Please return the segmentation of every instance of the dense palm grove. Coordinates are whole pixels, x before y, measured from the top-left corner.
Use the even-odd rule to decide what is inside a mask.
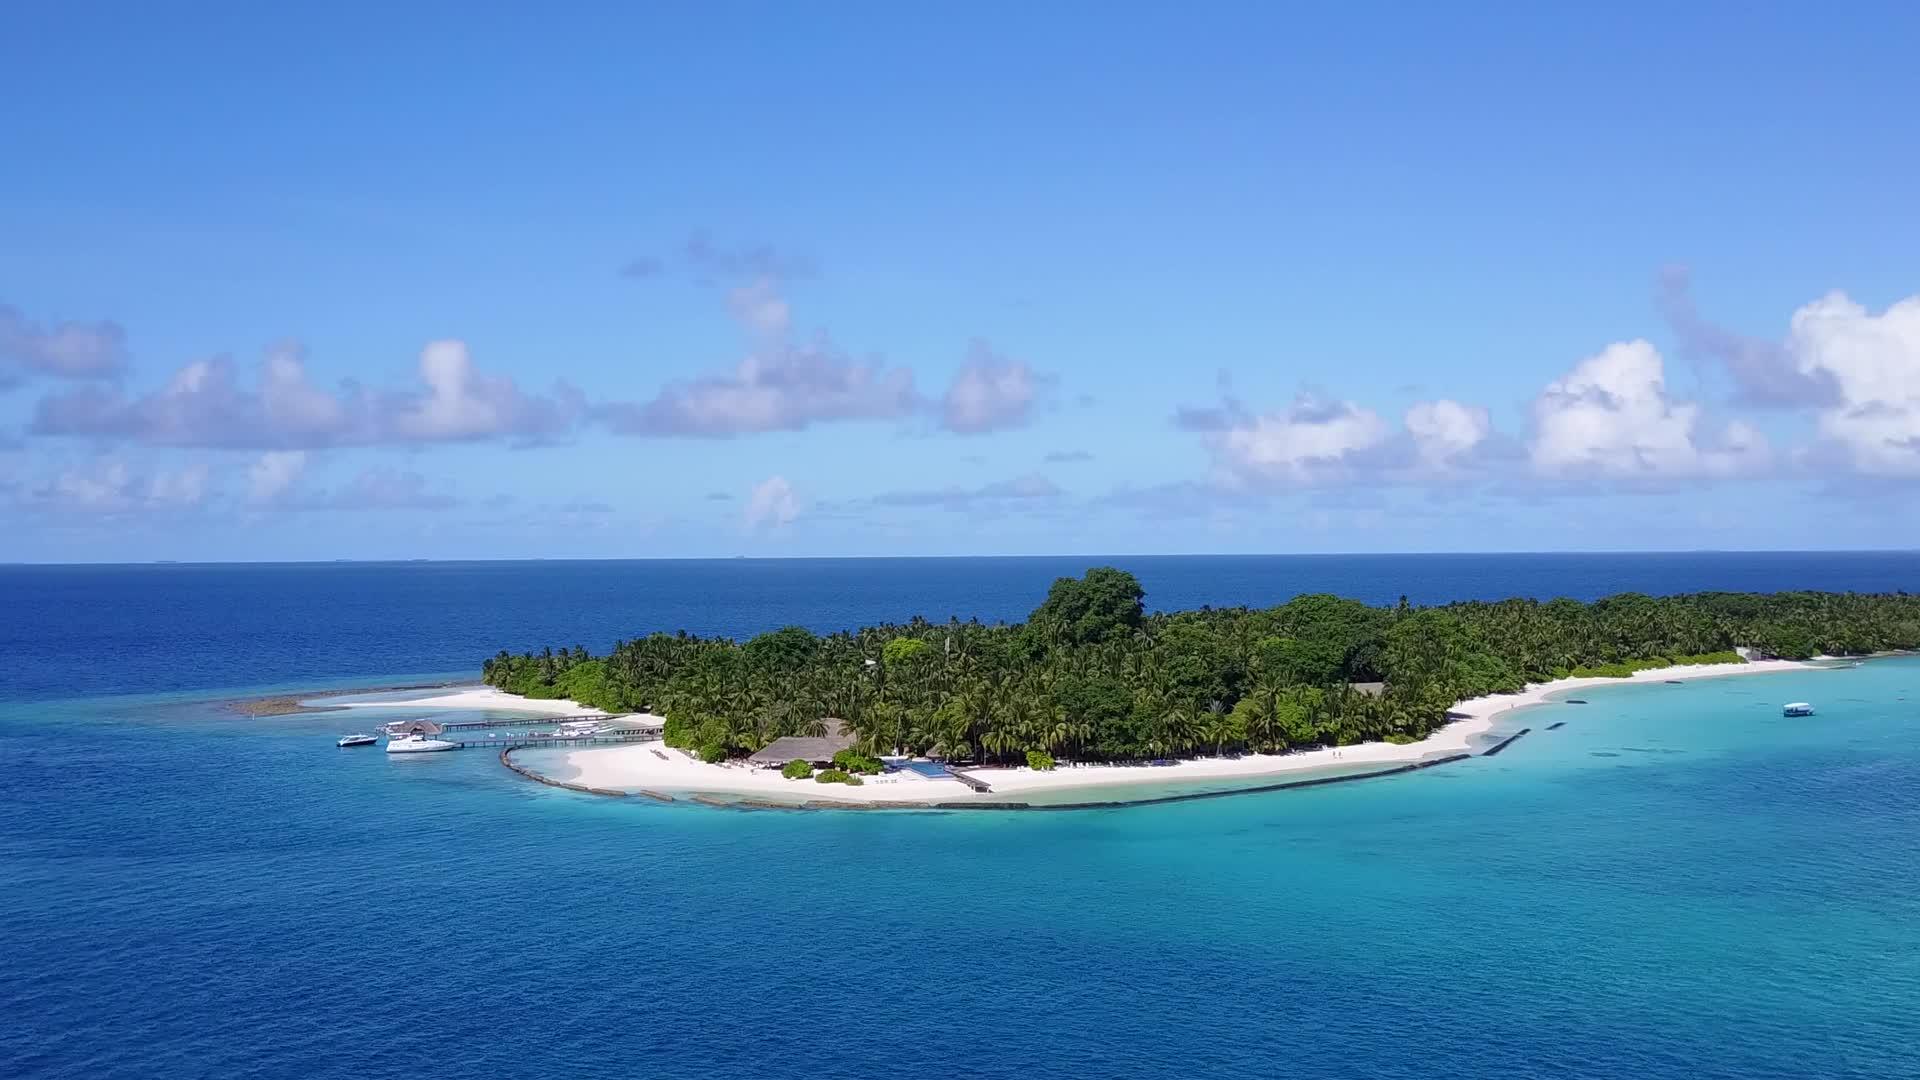
[[[1211,609],[1148,615],[1139,582],[1125,571],[1097,567],[1080,579],[1060,578],[1024,625],[913,621],[821,637],[791,626],[746,641],[661,634],[619,643],[602,659],[577,648],[489,658],[482,671],[488,684],[533,697],[566,697],[616,712],[652,709],[668,717],[668,741],[715,759],[750,752],[785,734],[822,734],[825,717],[840,717],[868,753],[914,752],[960,760],[1017,761],[1033,750],[1071,760],[1118,760],[1417,739],[1442,725],[1452,702],[1566,674],[1625,674],[1638,667],[1731,660],[1738,645],[1768,656],[1854,655],[1920,646],[1920,596],[1823,593],[1618,595],[1595,602],[1518,600],[1381,608],[1328,595],[1308,595],[1268,609]]]

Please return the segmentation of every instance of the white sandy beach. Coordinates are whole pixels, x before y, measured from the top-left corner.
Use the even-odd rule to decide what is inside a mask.
[[[1471,750],[1475,738],[1487,734],[1504,713],[1542,703],[1555,693],[1612,685],[1687,680],[1808,669],[1807,663],[1774,660],[1743,663],[1678,666],[1639,672],[1628,678],[1570,678],[1529,685],[1518,694],[1490,695],[1457,703],[1450,711],[1460,718],[1416,744],[1398,745],[1381,742],[1284,754],[1249,754],[1234,758],[1197,758],[1166,766],[1083,765],[1038,772],[1024,767],[983,767],[964,770],[990,784],[993,794],[981,795],[953,779],[934,779],[904,772],[869,778],[859,787],[786,779],[776,771],[750,768],[742,764],[710,765],[656,742],[570,752],[565,761],[580,772],[571,782],[598,788],[762,797],[787,801],[826,799],[859,802],[970,801],[1037,792],[1100,786],[1173,783],[1221,779],[1250,780],[1309,770],[1371,765],[1392,766]]]
[[[606,715],[599,710],[567,699],[531,699],[508,693],[490,686],[460,688],[438,695],[413,700],[366,702],[328,702],[352,708],[415,709],[450,709],[516,712],[546,716],[579,716]]]

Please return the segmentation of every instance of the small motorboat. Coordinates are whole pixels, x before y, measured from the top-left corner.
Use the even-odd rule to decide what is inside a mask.
[[[385,749],[387,754],[423,753],[454,750],[458,747],[452,742],[429,738],[421,734],[416,733],[397,738],[390,738]]]
[[[378,736],[371,734],[355,733],[341,736],[337,741],[336,746],[342,748],[375,745],[378,741]]]
[[[1783,708],[1782,713],[1783,717],[1805,717],[1814,715],[1814,708],[1810,703],[1802,702],[1787,703]]]

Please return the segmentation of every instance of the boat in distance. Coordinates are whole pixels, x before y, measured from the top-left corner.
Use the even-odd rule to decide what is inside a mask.
[[[1787,703],[1783,708],[1782,715],[1786,717],[1805,717],[1814,715],[1814,708],[1810,703],[1802,702]]]
[[[342,735],[336,742],[337,747],[343,748],[373,745],[378,742],[378,736],[372,734],[358,733]]]

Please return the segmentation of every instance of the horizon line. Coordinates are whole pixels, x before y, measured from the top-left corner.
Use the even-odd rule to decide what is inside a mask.
[[[1102,559],[1435,558],[1509,556],[1760,555],[1920,555],[1920,548],[1716,548],[1648,549],[1622,548],[1618,549],[1521,549],[1466,551],[1418,551],[1396,552],[1342,551],[1207,553],[1014,553],[1010,554],[779,555],[545,556],[450,558],[421,557],[209,560],[181,559],[70,561],[0,561],[0,568],[115,567],[321,566],[356,565],[665,562],[750,562],[907,561]]]

